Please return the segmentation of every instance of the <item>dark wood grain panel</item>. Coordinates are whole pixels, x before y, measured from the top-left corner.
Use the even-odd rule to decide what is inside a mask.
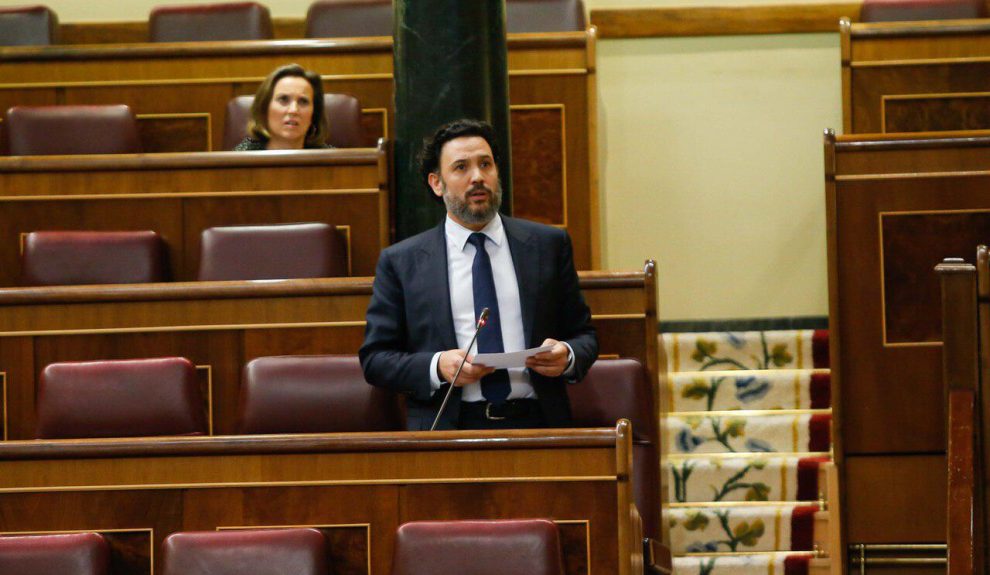
[[[145,153],[186,152],[208,151],[212,149],[210,128],[211,120],[208,115],[173,115],[165,114],[158,116],[143,116],[138,118],[138,127],[142,148]]]
[[[896,133],[905,132],[978,130],[990,130],[990,95],[962,95],[956,96],[928,96],[887,98],[884,102],[884,131]]]
[[[566,221],[565,213],[564,170],[567,165],[565,161],[564,110],[558,107],[544,108],[516,108],[511,111],[513,191],[514,215],[552,225],[564,225]]]
[[[897,457],[885,456],[851,456],[846,459],[845,481],[846,489],[845,507],[848,519],[847,537],[850,545],[861,543],[936,543],[945,541],[946,527],[945,517],[946,503],[946,461],[943,455],[906,455]]]

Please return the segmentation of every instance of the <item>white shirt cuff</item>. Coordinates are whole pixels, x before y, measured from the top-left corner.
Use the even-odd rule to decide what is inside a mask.
[[[561,342],[568,348],[568,364],[562,375],[566,377],[572,377],[575,372],[575,356],[572,348],[569,344],[565,342]]]
[[[438,363],[442,352],[436,352],[432,359],[430,366],[430,379],[432,391],[436,392],[440,387],[444,383],[440,381],[438,374]]]

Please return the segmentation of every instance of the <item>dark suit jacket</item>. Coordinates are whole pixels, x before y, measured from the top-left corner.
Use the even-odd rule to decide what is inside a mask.
[[[407,395],[409,430],[429,429],[446,392],[447,383],[432,395],[429,369],[435,352],[458,348],[451,311],[444,226],[442,221],[438,226],[387,248],[381,254],[377,265],[372,298],[368,307],[365,340],[360,350],[361,363],[368,383]],[[579,289],[570,240],[566,232],[547,225],[501,216],[518,281],[526,347],[538,346],[548,337],[567,342],[574,351],[574,381],[581,380],[598,355],[598,345],[589,310]],[[531,381],[538,396],[546,423],[552,427],[566,427],[571,420],[565,378],[550,378],[531,372]],[[456,388],[437,428],[454,429],[458,421],[461,390]]]

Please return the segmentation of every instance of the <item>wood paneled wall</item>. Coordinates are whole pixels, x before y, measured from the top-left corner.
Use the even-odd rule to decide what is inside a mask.
[[[336,226],[348,248],[350,275],[372,276],[379,252],[389,244],[389,209],[388,166],[384,149],[310,150],[277,154],[226,152],[128,156],[0,157],[0,286],[18,285],[21,235],[40,230],[153,230],[164,236],[168,244],[171,278],[178,281],[195,281],[199,264],[201,231],[211,226],[319,221]]]
[[[263,78],[277,66],[294,61],[323,75],[325,91],[352,94],[360,100],[370,141],[392,134],[393,116],[392,44],[390,38],[364,38],[173,44],[105,44],[101,45],[0,48],[0,112],[13,105],[124,103],[132,107],[145,127],[149,150],[215,150],[222,140],[225,105],[234,96],[254,93]],[[574,241],[575,261],[579,270],[599,267],[599,223],[597,191],[595,29],[585,32],[512,35],[508,40],[515,215],[567,228]]]
[[[826,135],[825,144],[831,338],[837,457],[843,462],[848,543],[919,543],[945,540],[946,442],[942,377],[941,304],[936,265],[948,256],[973,261],[976,245],[985,241],[990,230],[990,138],[977,133],[960,133],[952,137],[888,138]]]
[[[844,18],[841,28],[843,113],[845,134],[954,131],[954,130],[990,130],[990,24],[983,20],[932,22],[904,22],[852,24]]]
[[[148,575],[162,572],[161,543],[168,534],[180,531],[312,526],[327,534],[334,573],[384,575],[390,572],[397,526],[407,521],[432,519],[488,519],[544,517],[556,520],[560,528],[567,575],[630,575],[641,572],[641,536],[630,485],[631,429],[625,420],[612,429],[307,435],[301,436],[0,442],[0,534],[99,531],[111,538],[117,575]]]

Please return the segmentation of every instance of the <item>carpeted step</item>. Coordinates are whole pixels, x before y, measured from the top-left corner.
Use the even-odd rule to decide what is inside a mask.
[[[675,555],[683,555],[687,553],[723,553],[797,551],[812,551],[814,542],[815,514],[820,511],[819,505],[795,504],[718,506],[712,507],[675,507],[667,510],[667,518],[670,528],[671,552]]]
[[[830,460],[826,454],[815,456],[761,454],[757,456],[698,456],[670,458],[666,463],[667,484],[671,486],[671,503],[765,501],[817,501],[820,493],[819,478],[820,466]]]
[[[682,454],[776,452],[785,453],[828,452],[831,444],[830,426],[831,414],[827,412],[796,410],[777,413],[770,411],[749,412],[745,411],[703,412],[688,412],[670,413],[663,422],[668,443],[668,454]]]
[[[665,333],[662,337],[668,361],[668,371],[673,372],[685,371],[795,369],[828,368],[828,330],[788,330],[783,331],[725,332],[697,333]]]
[[[745,409],[825,409],[830,407],[830,371],[821,369],[811,369],[789,370],[752,370],[685,372],[671,373],[668,379],[669,390],[668,411],[703,411]]]
[[[702,556],[674,557],[674,574],[679,575],[809,575],[809,566],[815,556],[810,553],[772,553],[774,554]]]

